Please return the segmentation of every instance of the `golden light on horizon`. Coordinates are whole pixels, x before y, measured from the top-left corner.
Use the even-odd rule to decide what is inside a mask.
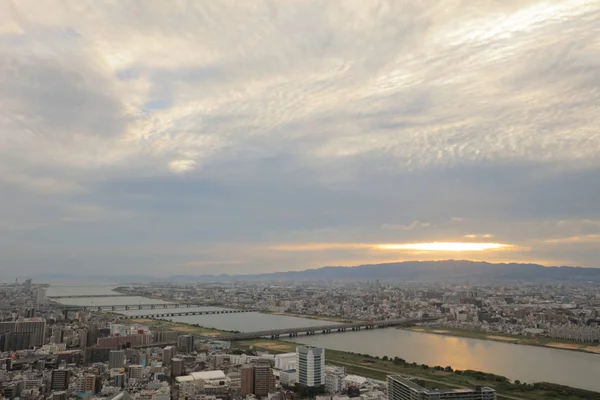
[[[427,243],[415,243],[393,244],[381,244],[377,246],[378,249],[383,250],[406,250],[429,251],[440,251],[457,252],[474,251],[497,250],[505,248],[510,246],[506,244],[496,243],[484,243],[462,242],[429,242]]]
[[[300,251],[298,252],[313,251],[348,250],[366,249],[375,250],[397,250],[430,252],[477,252],[489,250],[500,250],[510,248],[515,248],[515,246],[501,243],[479,242],[421,242],[417,243],[387,243],[383,244],[371,243],[315,243],[293,244],[284,244],[272,246],[269,249],[280,251]]]

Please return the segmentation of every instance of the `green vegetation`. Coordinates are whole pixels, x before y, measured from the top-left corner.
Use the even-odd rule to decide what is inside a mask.
[[[203,327],[197,324],[190,324],[180,323],[157,319],[143,318],[124,320],[127,323],[138,323],[148,325],[153,330],[172,330],[184,333],[185,334],[192,334],[200,336],[211,336],[217,338],[220,336],[233,333],[227,331]]]
[[[288,316],[308,319],[319,320],[330,321],[334,322],[349,323],[356,322],[356,320],[348,319],[337,317],[324,316],[320,315],[307,314],[289,313],[285,312],[267,311],[260,311],[263,313],[284,316]]]

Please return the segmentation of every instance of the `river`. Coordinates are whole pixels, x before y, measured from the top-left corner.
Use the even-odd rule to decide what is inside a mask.
[[[300,343],[337,350],[381,356],[397,357],[420,364],[448,366],[462,370],[469,369],[488,372],[529,383],[543,381],[571,386],[600,392],[600,355],[571,351],[482,340],[447,336],[390,328],[373,330],[310,336],[299,336],[293,339],[285,338]],[[330,322],[311,319],[255,313],[203,315],[168,318],[173,321],[200,325],[220,329],[246,332],[250,331],[330,324]],[[99,305],[156,303],[160,301],[135,296],[129,297],[60,300],[66,304]],[[103,294],[111,293],[111,287],[69,287],[57,288],[49,287],[48,295]],[[145,311],[131,310],[126,313],[135,315]]]

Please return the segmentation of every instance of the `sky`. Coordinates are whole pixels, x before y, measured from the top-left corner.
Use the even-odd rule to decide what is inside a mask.
[[[152,276],[254,273],[409,260],[462,259],[600,267],[600,3],[596,0],[445,0],[396,0],[182,1],[0,0],[0,279],[44,273],[113,275],[140,274]]]

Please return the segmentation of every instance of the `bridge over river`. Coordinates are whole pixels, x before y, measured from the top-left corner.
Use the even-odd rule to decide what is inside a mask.
[[[222,341],[235,341],[264,338],[269,338],[276,339],[282,336],[295,337],[299,334],[304,334],[309,336],[321,333],[324,334],[339,333],[348,331],[355,331],[363,329],[367,329],[384,328],[394,326],[402,326],[413,325],[418,323],[431,322],[440,318],[421,318],[419,319],[394,319],[374,321],[365,321],[350,323],[329,324],[318,326],[272,330],[249,332],[220,336],[199,336],[198,339],[202,340],[213,341],[217,340]],[[136,348],[161,347],[169,345],[176,345],[176,342],[162,342],[158,343],[150,343],[132,346]]]
[[[290,328],[250,332],[240,333],[210,338],[201,337],[200,339],[206,339],[232,341],[254,339],[266,337],[276,339],[282,336],[295,337],[299,334],[314,335],[318,333],[329,334],[329,333],[344,332],[348,330],[353,330],[384,328],[394,326],[413,325],[417,323],[431,322],[440,318],[431,318],[409,319],[393,319],[374,321],[364,321],[348,323],[327,324],[327,325],[296,328]]]
[[[170,309],[193,308],[198,308],[214,306],[219,306],[214,304],[198,303],[158,303],[136,304],[104,305],[68,305],[57,303],[45,305],[45,307],[65,309],[75,311],[95,311],[99,312],[106,311],[148,310],[163,310]],[[252,312],[258,310],[252,309],[224,309],[220,310],[203,310],[199,311],[195,314],[188,314],[191,315],[198,315],[198,313],[213,314],[239,312]],[[151,312],[147,314],[140,314],[135,317],[150,317],[151,315],[166,314],[166,313]]]
[[[116,294],[107,294],[85,295],[65,295],[47,296],[48,299],[53,299],[51,300],[60,299],[75,299],[98,298],[102,298],[125,297],[132,297],[132,295],[115,293]]]

